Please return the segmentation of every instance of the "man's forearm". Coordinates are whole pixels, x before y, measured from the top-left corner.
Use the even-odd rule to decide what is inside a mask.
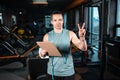
[[[82,46],[82,50],[85,51],[87,50],[87,45],[85,37],[80,37],[80,42],[81,44],[80,45]]]

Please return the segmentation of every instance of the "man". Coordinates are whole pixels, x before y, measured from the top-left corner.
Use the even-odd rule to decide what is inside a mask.
[[[63,16],[61,12],[57,11],[56,11],[52,13],[51,18],[51,23],[53,26],[53,30],[44,35],[43,40],[44,41],[48,41],[54,43],[55,45],[61,53],[63,55],[60,57],[56,57],[50,56],[49,59],[47,73],[48,73],[47,78],[47,80],[74,80],[74,73],[75,73],[74,69],[72,56],[70,46],[71,41],[75,46],[79,48],[80,50],[85,51],[87,50],[87,46],[85,38],[86,30],[84,29],[85,25],[85,24],[84,22],[81,29],[78,23],[78,25],[79,33],[78,31],[79,36],[79,40],[76,35],[73,31],[72,31],[65,29],[63,29]],[[46,50],[41,49],[40,53],[40,57],[45,57],[46,53]]]

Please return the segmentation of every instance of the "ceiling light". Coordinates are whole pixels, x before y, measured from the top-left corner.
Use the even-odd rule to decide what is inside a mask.
[[[48,4],[47,0],[33,0],[32,4]]]

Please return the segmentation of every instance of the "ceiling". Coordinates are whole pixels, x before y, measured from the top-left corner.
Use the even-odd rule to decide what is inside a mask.
[[[16,8],[14,7],[19,8],[28,7],[32,6],[31,2],[32,4],[32,0],[0,0],[0,3],[3,4],[4,4],[10,7],[13,7]],[[72,2],[73,1],[75,0],[47,0],[48,4],[48,6],[50,6],[54,7],[52,6],[57,7],[63,7],[68,4]]]
[[[16,10],[24,10],[30,13],[32,12],[33,13],[37,13],[48,14],[52,12],[50,11],[57,10],[63,10],[66,6],[67,5],[71,3],[71,2],[75,0],[46,0],[48,1],[48,5],[34,5],[32,4],[32,0],[0,0],[0,4],[8,8],[10,8]]]
[[[88,1],[90,0],[47,0],[48,4],[46,5],[36,5],[32,4],[32,0],[0,0],[0,6],[6,6],[4,7],[11,10],[12,8],[13,12],[14,12],[19,15],[19,14],[21,11],[23,15],[24,13],[25,17],[29,18],[28,17],[32,18],[30,17],[35,18],[39,18],[44,19],[45,15],[49,15],[53,12],[52,11],[56,10],[65,11],[63,10],[68,10],[68,6],[70,10],[71,6],[73,8],[76,4],[77,6]]]
[[[19,15],[19,12],[23,12],[21,13],[24,14],[26,18],[30,18],[28,17],[32,18],[31,17],[36,19],[37,18],[45,19],[44,18],[45,15],[50,15],[53,10],[64,10],[66,6],[72,2],[73,1],[75,0],[47,0],[48,2],[48,4],[46,5],[36,5],[32,4],[32,0],[0,0],[0,5],[5,6],[7,8],[14,10],[15,13]]]

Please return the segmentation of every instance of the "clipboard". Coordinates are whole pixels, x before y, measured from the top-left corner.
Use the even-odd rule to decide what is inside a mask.
[[[47,51],[49,56],[63,56],[61,54],[54,44],[50,42],[43,42],[37,41],[39,42],[36,42],[39,47]]]

